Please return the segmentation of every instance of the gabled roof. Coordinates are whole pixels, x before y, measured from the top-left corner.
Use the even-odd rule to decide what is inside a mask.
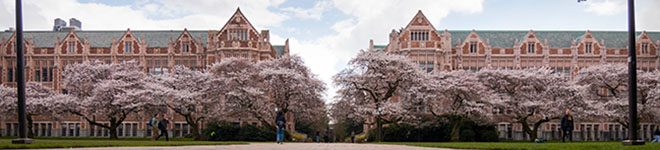
[[[231,16],[225,24],[220,30],[221,31],[225,30],[228,24],[229,25],[233,19],[234,18],[238,16],[239,17],[243,19],[250,27],[253,31],[257,32],[256,28],[255,28],[240,10],[240,6],[239,8],[237,8],[236,12]],[[222,32],[218,32],[218,34],[220,33]]]
[[[529,31],[517,30],[482,30],[484,31],[477,30],[476,32],[484,41],[489,40],[493,48],[512,48],[517,38],[521,42]],[[539,31],[535,30],[534,33],[539,41],[547,40],[551,48],[569,48],[574,40],[579,43],[578,39],[586,33],[586,31]],[[600,39],[604,40],[606,48],[627,48],[628,44],[628,40],[627,36],[628,32],[624,31],[590,31],[594,38],[596,38],[600,43]],[[469,30],[449,30],[452,41],[452,46],[456,45],[459,40],[464,41],[471,31]],[[647,32],[648,36],[655,40],[660,39],[660,32]],[[643,32],[637,32],[638,36]],[[440,34],[445,31],[439,30]]]

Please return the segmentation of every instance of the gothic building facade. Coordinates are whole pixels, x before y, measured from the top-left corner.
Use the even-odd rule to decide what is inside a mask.
[[[176,65],[181,65],[191,68],[202,69],[214,63],[229,57],[239,57],[257,61],[275,59],[289,54],[288,40],[282,45],[271,45],[269,30],[260,30],[255,29],[238,8],[220,30],[198,30],[138,31],[133,30],[119,31],[81,31],[73,29],[66,31],[28,31],[24,32],[25,77],[27,82],[38,82],[59,92],[67,92],[62,86],[62,73],[67,66],[71,64],[97,60],[107,63],[115,63],[132,60],[137,61],[144,72],[151,74],[163,74]],[[101,137],[109,135],[107,130],[92,126],[81,118],[73,116],[60,120],[55,121],[46,117],[34,116],[33,133],[37,136],[70,136],[74,137],[85,136]],[[0,32],[0,84],[10,87],[16,87],[15,67],[16,65],[15,32]],[[152,135],[147,127],[148,113],[129,117],[118,130],[118,136],[123,137],[143,137]],[[190,133],[190,129],[183,118],[169,111],[167,116],[174,116],[170,129],[170,135],[181,137]],[[15,119],[0,120],[0,136],[17,136],[18,124]],[[234,119],[239,124],[258,124],[256,120],[247,119]]]
[[[532,67],[543,67],[551,69],[569,78],[575,77],[580,69],[594,65],[609,63],[627,63],[628,53],[627,31],[619,31],[508,31],[504,30],[494,31],[479,31],[475,30],[465,31],[437,30],[430,22],[420,10],[405,27],[399,30],[392,30],[389,35],[389,43],[385,45],[376,45],[371,41],[368,49],[407,56],[428,72],[461,70],[477,71],[484,68],[497,69],[522,69]],[[660,32],[644,32],[637,32],[636,48],[637,60],[637,69],[644,71],[650,71],[660,69],[660,58],[657,51],[660,44]],[[618,123],[608,122],[581,122],[575,124],[574,137],[579,140],[621,140],[627,131]],[[499,122],[497,126],[500,138],[508,140],[522,140],[526,138],[521,125],[507,122]],[[543,125],[539,138],[548,139],[558,139],[560,134],[559,127],[559,122],[550,122]],[[652,130],[658,125],[650,123],[641,123],[639,135],[650,140]]]

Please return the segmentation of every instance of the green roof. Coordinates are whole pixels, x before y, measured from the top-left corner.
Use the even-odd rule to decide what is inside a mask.
[[[285,46],[283,45],[272,45],[273,48],[276,52],[278,57],[282,56],[283,54],[284,56]]]
[[[183,30],[164,30],[162,31],[131,31],[134,36],[141,42],[141,40],[145,40],[149,47],[168,47],[171,35],[174,40],[183,33]],[[74,33],[84,42],[87,35],[91,47],[110,47],[112,43],[113,37],[116,37],[118,41],[127,31],[76,31]],[[32,36],[35,47],[40,48],[49,47],[53,47],[58,36],[62,39],[70,32],[66,31],[24,31],[24,39],[27,40]],[[208,31],[203,31],[201,30],[195,31],[187,30],[198,42],[201,35],[201,44],[205,46],[208,38]],[[14,32],[0,32],[0,37],[5,37],[7,42]],[[143,35],[145,39],[141,39]]]
[[[522,41],[525,37],[525,35],[530,32],[521,30],[515,31],[503,31],[491,30],[481,31],[477,30],[476,32],[484,41],[489,40],[492,47],[495,48],[509,48],[514,46],[516,39]],[[567,48],[571,46],[572,40],[576,40],[576,43],[587,31],[533,31],[537,38],[541,41],[547,40],[551,48]],[[626,48],[628,44],[628,37],[627,39],[628,32],[624,31],[590,31],[594,38],[595,38],[599,41],[604,40],[606,48]],[[451,34],[452,46],[455,46],[459,40],[464,41],[468,35],[473,31],[469,30],[449,30],[448,32]],[[660,40],[660,32],[647,32],[647,35],[654,40]],[[643,32],[637,32],[638,37]],[[439,30],[440,34],[445,31]]]

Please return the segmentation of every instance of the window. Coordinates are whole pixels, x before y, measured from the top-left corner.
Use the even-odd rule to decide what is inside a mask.
[[[182,48],[183,46],[183,52],[185,53],[189,53],[190,51],[190,46],[188,42],[184,42]]]
[[[472,53],[470,54],[477,53],[478,48],[477,46],[477,42],[470,42],[469,49],[470,51],[468,52]]]
[[[138,127],[137,123],[134,123],[132,129],[132,136],[137,136],[137,125]]]
[[[230,30],[229,39],[234,40],[248,40],[248,33],[246,29],[233,29],[235,30]]]
[[[53,78],[52,79],[53,71],[53,61],[49,61],[43,60],[42,61],[36,60],[34,64],[35,71],[34,72],[34,81],[39,82],[52,82]]]
[[[533,42],[529,42],[527,45],[527,50],[528,54],[532,54],[535,53],[535,43]]]
[[[648,43],[643,43],[642,42],[641,47],[640,49],[642,54],[648,54],[649,52],[648,44],[649,45]]]
[[[67,124],[63,124],[65,123],[61,124],[61,135],[59,136],[66,136],[67,134],[66,135],[67,131],[67,126],[68,128]]]
[[[129,54],[132,53],[133,53],[133,46],[132,44],[134,43],[130,42],[125,42],[124,47],[125,45],[125,52]]]
[[[429,35],[427,31],[411,31],[410,36],[411,41],[424,41],[429,40]]]
[[[68,135],[70,136],[74,136],[74,128],[75,128],[73,123],[68,124],[69,126],[68,125],[69,133]]]
[[[153,74],[162,74],[166,73],[168,69],[167,70],[167,65],[168,61],[164,59],[162,60],[147,60],[147,67],[148,73]]]
[[[47,136],[52,136],[52,123],[49,123],[47,124],[48,126]]]
[[[118,126],[117,131],[117,136],[124,136],[123,131],[124,131],[123,128],[125,124],[122,124]]]
[[[145,124],[146,128],[145,126],[146,134],[146,136],[152,136],[152,131],[151,127]]]
[[[95,126],[97,125],[91,125],[89,126],[90,128],[89,136],[94,136],[95,132]]]
[[[68,42],[68,53],[75,53],[76,47],[75,48],[76,44],[75,42]]]
[[[180,133],[181,129],[181,124],[175,124],[175,131],[173,132],[175,132],[173,137],[179,137],[181,132]]]
[[[132,127],[131,124],[125,124],[126,128],[126,131],[125,136],[131,136],[131,131]]]
[[[76,125],[75,136],[80,136],[80,130],[81,126],[80,123],[79,123],[74,124]]]
[[[12,124],[11,123],[7,123],[6,126],[5,131],[6,129],[6,136],[11,136],[12,126]]]
[[[585,42],[585,53],[590,54],[592,53],[592,43],[590,42]]]

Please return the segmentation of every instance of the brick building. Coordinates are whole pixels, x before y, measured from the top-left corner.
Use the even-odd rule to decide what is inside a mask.
[[[385,45],[374,45],[373,41],[370,41],[369,49],[404,55],[412,59],[428,72],[439,71],[448,71],[461,69],[475,72],[483,68],[522,69],[530,67],[546,67],[564,75],[568,78],[573,78],[580,69],[590,66],[607,63],[627,63],[628,47],[627,31],[619,31],[508,31],[504,30],[494,31],[463,31],[437,30],[424,15],[420,10],[405,27],[399,30],[392,30],[389,35],[389,43]],[[657,52],[660,41],[660,32],[644,32],[637,32],[637,68],[644,71],[648,71],[660,69],[660,59]],[[581,122],[575,124],[574,137],[579,140],[621,140],[626,132],[618,123],[608,122]],[[506,122],[497,123],[500,138],[510,140],[522,140],[527,138],[522,129],[520,124],[513,124]],[[560,139],[559,122],[550,122],[544,124],[538,138],[549,139]],[[649,123],[641,123],[639,136],[650,140],[652,131],[657,125]]]
[[[199,30],[137,31],[129,29],[125,31],[83,31],[77,28],[57,28],[61,31],[24,31],[25,74],[26,80],[38,82],[59,92],[65,92],[62,86],[62,73],[65,67],[71,64],[97,60],[109,63],[114,63],[131,60],[137,60],[144,72],[151,74],[163,74],[176,65],[183,65],[191,68],[204,69],[209,65],[228,57],[241,57],[256,61],[274,59],[289,54],[288,40],[282,45],[271,45],[269,30],[256,30],[238,8],[224,26],[219,30]],[[63,120],[55,121],[43,116],[34,117],[33,131],[36,136],[71,136],[75,137],[84,136],[109,136],[107,131],[90,125],[81,118],[74,116],[67,117]],[[13,31],[0,32],[0,84],[11,87],[16,87],[15,68],[15,36]],[[143,137],[151,135],[150,129],[146,129],[146,124],[151,115],[147,114],[131,115],[118,130],[119,137]],[[168,116],[174,116],[170,128],[170,135],[177,137],[188,135],[190,130],[183,117],[175,116],[172,111],[168,111]],[[0,136],[16,136],[18,131],[16,118],[11,118],[7,120],[0,120]],[[245,117],[240,121],[239,117],[232,120],[239,124],[249,123],[258,124],[256,120]],[[56,20],[55,25],[62,25],[61,20]],[[81,22],[76,22],[79,27]]]

